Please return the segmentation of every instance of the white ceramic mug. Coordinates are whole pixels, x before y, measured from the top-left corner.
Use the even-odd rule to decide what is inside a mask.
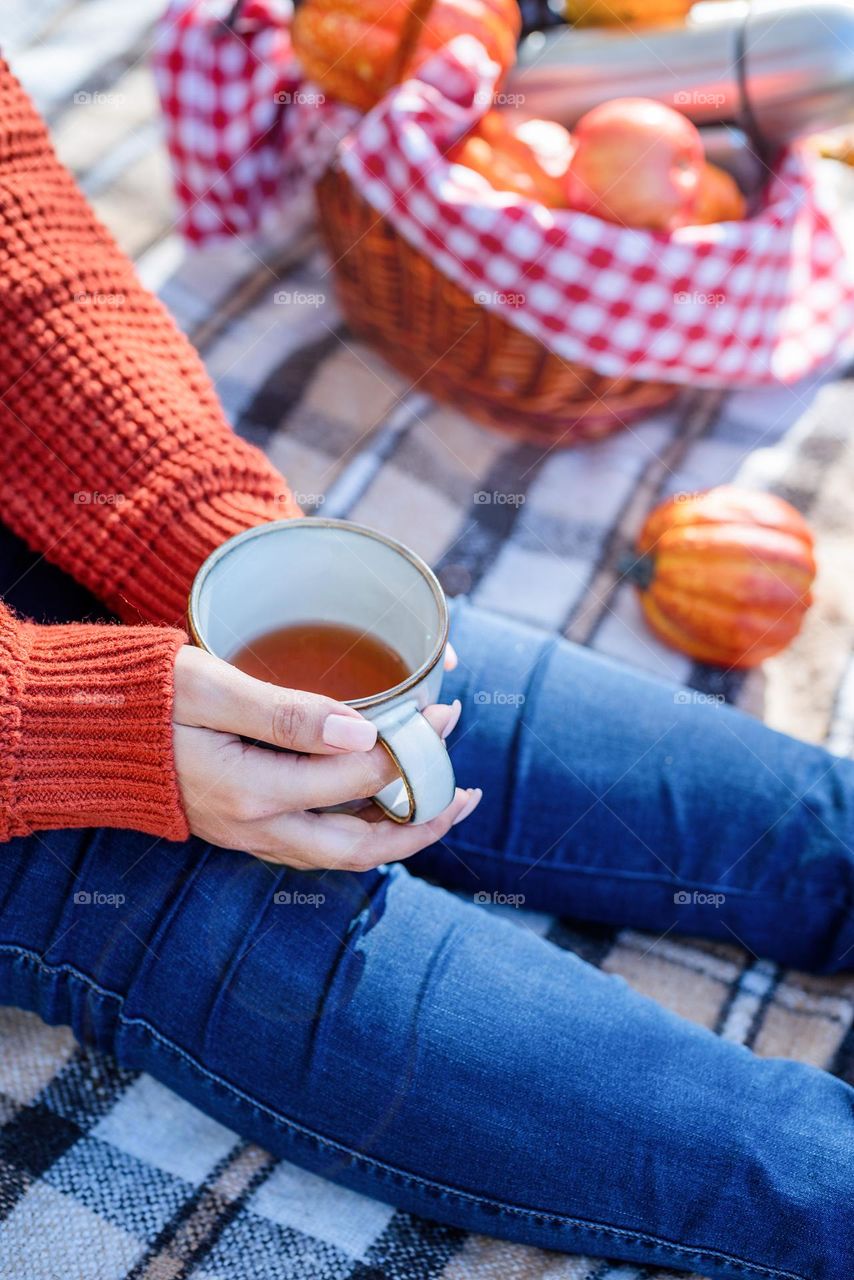
[[[400,822],[424,823],[439,814],[453,799],[456,784],[446,746],[419,712],[438,700],[448,633],[448,609],[442,588],[430,568],[406,546],[372,529],[343,520],[305,517],[261,524],[231,538],[212,552],[198,571],[191,590],[188,611],[189,628],[195,644],[228,661],[246,645],[271,630],[294,624],[322,622],[354,627],[386,643],[401,656],[411,674],[397,686],[348,703],[376,724],[379,736],[400,769],[401,777],[374,797],[389,816]]]

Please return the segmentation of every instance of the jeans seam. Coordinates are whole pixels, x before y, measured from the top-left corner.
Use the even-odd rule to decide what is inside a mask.
[[[647,876],[632,876],[619,869],[601,869],[580,864],[548,863],[549,874],[555,871],[604,879],[618,879],[628,883],[659,884],[663,886],[685,885],[692,887],[724,891],[729,895],[747,898],[772,897],[783,903],[797,903],[803,901],[803,894],[769,894],[765,891],[748,889],[744,887],[678,878],[672,879],[654,874]],[[495,851],[455,836],[453,846],[463,848],[469,853],[494,863],[496,862]],[[842,893],[824,894],[819,889],[810,892],[810,896],[832,904],[852,908],[849,895]],[[501,865],[511,862],[521,866],[530,866],[530,859],[502,854]]]
[[[66,975],[80,982],[90,994],[118,1003],[117,1018],[124,1026],[139,1028],[195,1071],[251,1110],[264,1115],[277,1126],[316,1145],[352,1160],[355,1164],[384,1175],[389,1173],[394,1181],[417,1188],[439,1193],[440,1198],[468,1202],[479,1208],[560,1228],[568,1226],[616,1240],[655,1247],[693,1264],[705,1260],[722,1263],[763,1280],[811,1280],[800,1273],[769,1268],[748,1262],[720,1251],[676,1244],[647,1233],[514,1205],[484,1197],[423,1178],[354,1150],[287,1117],[247,1094],[241,1089],[199,1062],[193,1055],[166,1036],[145,1019],[126,1015],[124,1011],[125,996],[104,987],[94,979],[67,963],[52,965],[37,953],[14,944],[0,944],[0,954],[9,954],[29,963],[49,975]]]

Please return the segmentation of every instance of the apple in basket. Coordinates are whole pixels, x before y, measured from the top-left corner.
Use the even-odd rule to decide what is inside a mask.
[[[701,176],[698,203],[692,220],[697,226],[718,222],[742,220],[746,215],[746,201],[736,182],[730,174],[708,162],[704,166]]]
[[[572,140],[567,130],[558,123],[535,119],[516,121],[504,112],[492,109],[478,122],[477,126],[448,150],[447,159],[470,169],[482,176],[497,190],[511,192],[556,208],[567,206],[566,175],[572,151]]]
[[[667,232],[696,221],[705,164],[703,144],[697,128],[682,114],[659,102],[641,98],[622,98],[603,103],[582,116],[573,130],[574,149],[567,175],[568,200],[573,208],[625,226]]]

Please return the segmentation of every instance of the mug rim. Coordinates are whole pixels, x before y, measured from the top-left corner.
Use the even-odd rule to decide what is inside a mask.
[[[187,612],[188,630],[194,645],[218,657],[203,638],[197,616],[199,599],[206,580],[217,565],[242,544],[260,536],[290,528],[332,528],[367,537],[384,544],[405,558],[420,574],[430,588],[439,613],[440,632],[431,654],[407,679],[377,694],[355,699],[336,699],[356,709],[376,707],[397,698],[416,686],[429,675],[440,659],[447,645],[449,632],[449,612],[445,594],[434,572],[420,556],[400,541],[380,531],[353,521],[331,517],[298,516],[261,523],[230,537],[210,552],[195,574],[188,597]]]

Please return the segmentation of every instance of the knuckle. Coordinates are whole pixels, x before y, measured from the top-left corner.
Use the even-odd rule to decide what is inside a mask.
[[[374,868],[374,862],[370,859],[353,855],[345,859],[341,866],[342,869],[357,874],[362,874]]]
[[[290,848],[274,842],[266,842],[256,851],[256,855],[265,861],[280,865],[289,866],[299,869],[306,865]]]
[[[382,743],[378,743],[371,753],[373,771],[376,791],[400,777],[400,771],[394,759]]]
[[[332,785],[332,777],[325,772],[326,760],[306,750],[278,758],[281,766],[270,789],[277,812],[298,813],[303,811],[328,807],[341,802],[341,797]]]
[[[257,815],[257,807],[255,798],[247,788],[234,784],[225,784],[221,798],[230,818],[240,823],[251,822]]]
[[[377,854],[371,834],[369,832],[357,839],[348,851],[343,861],[344,869],[355,872],[362,872],[372,869],[377,861]]]
[[[240,823],[252,823],[258,816],[255,805],[250,797],[246,796],[238,796],[233,801],[231,807],[231,814],[234,820]]]
[[[252,846],[255,855],[269,861],[290,864],[301,855],[300,851],[293,842],[270,830],[262,823],[250,823]]]
[[[286,746],[303,738],[309,723],[309,712],[305,704],[287,694],[278,695],[273,708],[272,741],[277,745]]]
[[[381,750],[379,755],[374,756],[373,752],[361,759],[353,759],[349,762],[353,769],[352,798],[368,798],[374,795],[394,777],[394,769],[388,767],[391,763],[386,753]]]

